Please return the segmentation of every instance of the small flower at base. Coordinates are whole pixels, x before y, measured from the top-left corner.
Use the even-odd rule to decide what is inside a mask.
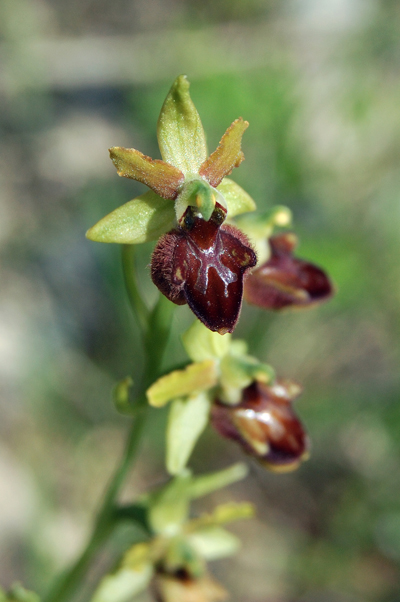
[[[237,441],[248,454],[256,458],[265,466],[274,472],[284,472],[296,469],[309,455],[309,442],[308,437],[300,421],[292,409],[292,400],[300,394],[300,387],[292,382],[277,381],[270,386],[256,381],[243,390],[242,398],[239,404],[235,406],[228,406],[219,400],[214,403],[211,413],[211,421],[213,426],[222,436]]]
[[[224,334],[233,331],[238,319],[242,303],[243,283],[247,270],[256,265],[257,258],[246,236],[234,226],[222,225],[226,214],[225,209],[218,203],[209,221],[204,220],[194,208],[188,207],[177,228],[164,235],[159,241],[153,253],[151,267],[151,274],[153,282],[166,297],[178,305],[187,303],[196,316],[211,330]]]
[[[155,577],[154,584],[156,598],[158,602],[221,602],[228,598],[228,593],[219,583],[207,575],[199,579],[192,579],[183,574],[172,576],[160,574]]]
[[[253,271],[245,283],[244,296],[248,303],[270,310],[279,310],[291,307],[306,308],[328,300],[334,293],[333,287],[329,279],[323,270],[309,262],[293,257],[293,251],[297,244],[297,237],[292,233],[285,233],[271,237],[269,241],[271,252],[270,258],[260,267]]]

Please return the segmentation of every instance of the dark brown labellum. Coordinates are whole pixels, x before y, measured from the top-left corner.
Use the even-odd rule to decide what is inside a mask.
[[[298,467],[300,463],[308,457],[309,441],[306,433],[300,421],[292,409],[292,401],[300,393],[300,387],[294,383],[278,381],[271,386],[256,381],[244,390],[241,402],[235,406],[229,406],[217,400],[212,409],[211,418],[212,424],[221,435],[237,441],[247,453],[255,457],[270,469],[279,472],[289,471]]]
[[[291,306],[302,307],[308,307],[327,300],[333,295],[333,288],[329,279],[323,270],[309,262],[293,257],[293,251],[297,243],[297,239],[293,233],[286,233],[270,238],[271,256],[267,262],[253,272],[246,281],[244,295],[247,302],[265,309],[278,310]]]
[[[211,330],[223,334],[233,331],[239,316],[242,300],[244,276],[247,270],[256,265],[256,256],[244,234],[234,226],[221,225],[224,216],[220,214],[223,210],[218,204],[209,222],[202,219],[193,208],[189,207],[178,228],[166,234],[159,240],[152,257],[151,273],[153,281],[162,293],[175,303],[180,304],[187,303],[196,316]]]

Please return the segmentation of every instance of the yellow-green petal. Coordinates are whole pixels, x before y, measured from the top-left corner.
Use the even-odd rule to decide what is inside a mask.
[[[198,113],[191,99],[189,91],[189,83],[185,75],[181,75],[174,82],[165,100],[158,120],[157,133],[160,150],[164,161],[173,165],[181,171],[186,176],[194,175],[198,173],[200,167],[207,157],[206,141],[202,124]]]
[[[170,164],[160,160],[155,160],[134,149],[129,149],[121,147],[114,147],[109,149],[110,156],[120,176],[130,178],[145,184],[155,192],[165,199],[175,199],[184,180],[184,175],[179,169]]]
[[[205,514],[201,515],[197,518],[187,522],[185,526],[186,534],[195,533],[207,528],[224,524],[238,520],[252,518],[256,512],[254,506],[250,503],[245,502],[241,503],[229,502],[228,503],[217,506],[211,514]]]
[[[158,239],[163,234],[173,228],[175,224],[175,217],[174,204],[151,191],[150,191],[119,207],[96,223],[86,234],[87,238],[94,241],[108,243],[137,244]]]
[[[217,381],[217,372],[215,362],[211,360],[191,364],[184,369],[174,371],[158,379],[147,391],[147,397],[150,404],[155,407],[162,407],[171,400],[186,396],[199,391],[208,389],[216,385]]]
[[[227,217],[231,218],[243,213],[254,211],[256,208],[256,203],[246,191],[234,181],[228,178],[224,178],[217,188],[218,191],[221,192],[226,202],[228,212]]]
[[[217,149],[204,161],[199,170],[199,174],[207,180],[213,187],[217,187],[221,182],[225,176],[229,175],[236,166],[237,168],[244,159],[244,155],[241,149],[241,142],[243,134],[249,124],[240,117],[232,123],[223,136]]]
[[[252,518],[255,514],[255,509],[252,503],[244,502],[238,503],[234,502],[228,502],[228,503],[217,506],[211,516],[211,523],[217,525],[225,524],[233,521]]]

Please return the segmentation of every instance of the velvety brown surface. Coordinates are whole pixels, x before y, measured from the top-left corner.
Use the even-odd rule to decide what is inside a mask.
[[[306,307],[329,300],[333,293],[333,287],[328,277],[322,269],[313,264],[293,256],[294,249],[297,244],[297,237],[291,233],[285,233],[272,237],[269,241],[271,249],[271,256],[268,261],[250,275],[246,282],[244,295],[249,303],[266,309],[277,310],[292,306]]]
[[[180,304],[186,301],[193,312],[207,327],[222,334],[233,331],[240,313],[243,290],[243,279],[246,271],[256,264],[256,256],[243,233],[232,226],[220,226],[220,215],[217,210],[211,219],[207,221],[193,214],[182,222],[182,226],[162,237],[156,247],[152,259],[152,279],[161,292],[174,302]]]

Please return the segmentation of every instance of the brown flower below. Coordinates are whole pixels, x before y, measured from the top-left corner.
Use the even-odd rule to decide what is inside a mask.
[[[224,334],[233,331],[239,316],[242,300],[244,278],[248,269],[256,265],[257,258],[246,236],[238,229],[230,225],[222,225],[226,215],[225,209],[219,203],[208,221],[204,220],[193,207],[188,207],[178,227],[161,237],[153,253],[151,265],[151,273],[153,282],[166,297],[178,305],[187,303],[196,316],[211,330]]]
[[[205,575],[199,579],[195,579],[181,575],[171,576],[161,574],[156,577],[155,584],[155,593],[158,602],[221,602],[227,599],[228,595],[225,589],[217,582],[207,575]]]
[[[308,458],[309,452],[309,439],[300,421],[292,409],[292,402],[300,393],[300,388],[295,382],[284,382],[277,381],[272,385],[268,385],[258,382],[254,382],[243,391],[241,402],[235,406],[229,406],[217,400],[212,409],[211,416],[211,422],[218,432],[223,436],[237,441],[247,453],[255,457],[268,468],[276,472],[286,472],[296,469],[300,463]]]
[[[309,262],[294,257],[293,252],[297,244],[297,237],[292,233],[283,233],[270,238],[269,242],[271,250],[271,256],[267,262],[252,272],[245,284],[244,293],[245,298],[248,303],[270,310],[278,310],[290,307],[309,307],[327,300],[333,295],[333,287],[329,279],[323,270]]]

